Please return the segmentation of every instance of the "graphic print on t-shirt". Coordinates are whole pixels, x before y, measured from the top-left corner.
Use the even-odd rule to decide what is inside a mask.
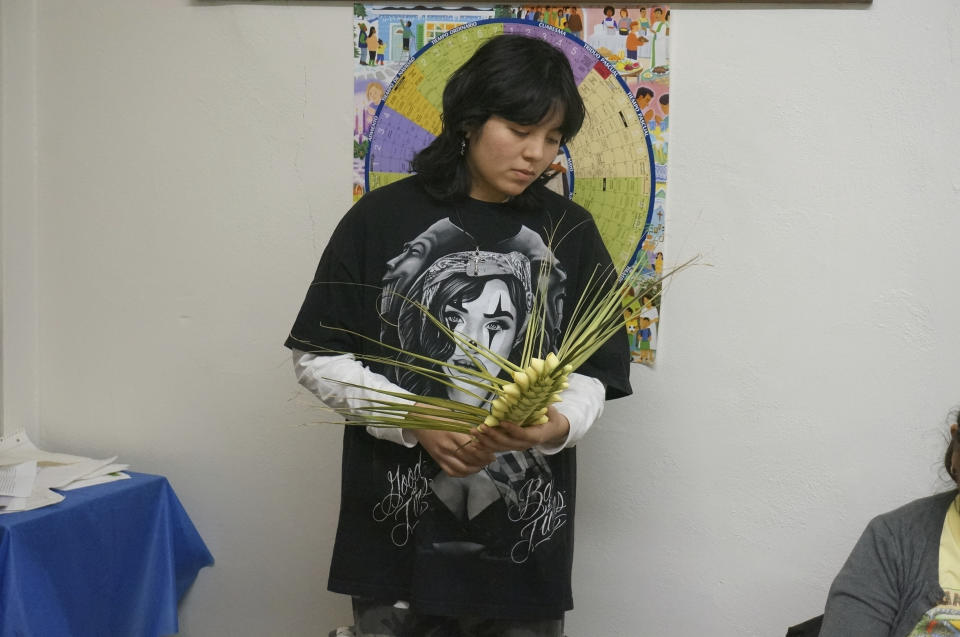
[[[434,364],[401,355],[400,361],[429,366],[451,380],[451,386],[399,366],[388,368],[387,376],[413,394],[449,398],[476,406],[487,405],[490,396],[470,384],[460,369],[477,364],[425,315],[420,305],[452,331],[502,357],[517,360],[521,350],[542,264],[548,264],[545,352],[553,350],[558,342],[562,318],[566,274],[541,236],[525,226],[509,236],[478,242],[475,235],[449,217],[439,220],[405,243],[402,252],[387,262],[380,302],[382,342],[438,361]],[[456,554],[486,551],[522,564],[536,548],[566,524],[566,495],[556,485],[548,460],[537,450],[500,453],[495,461],[479,473],[462,478],[449,477],[426,455],[415,468],[396,468],[396,472],[411,471],[429,478],[429,506],[417,507],[415,515],[430,519],[431,544],[436,551]],[[395,476],[385,476],[385,501],[389,501],[397,488]],[[496,375],[500,367],[474,354],[489,373]],[[411,540],[412,534],[393,535],[394,543],[401,547]],[[410,519],[404,525],[412,531],[421,521]]]

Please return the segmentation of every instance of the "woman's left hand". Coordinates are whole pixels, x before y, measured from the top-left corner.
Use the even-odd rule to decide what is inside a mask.
[[[541,425],[533,425],[522,427],[516,424],[504,421],[495,427],[481,425],[474,430],[473,434],[481,447],[493,452],[510,451],[523,451],[538,445],[542,445],[547,443],[556,444],[565,439],[569,433],[570,427],[568,419],[551,405],[547,411],[548,421]]]

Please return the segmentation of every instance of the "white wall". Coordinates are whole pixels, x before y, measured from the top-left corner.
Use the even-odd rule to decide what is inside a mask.
[[[37,329],[37,158],[36,85],[36,12],[33,2],[3,2],[0,6],[0,435],[22,429],[36,430],[38,424]]]
[[[672,261],[699,254],[710,264],[679,275],[665,296],[658,367],[634,369],[635,396],[609,405],[604,421],[582,445],[575,579],[577,606],[567,624],[571,635],[774,635],[821,611],[827,586],[867,520],[875,514],[945,487],[938,462],[945,440],[947,411],[960,403],[954,366],[960,347],[955,247],[960,231],[960,146],[959,5],[953,0],[878,0],[871,5],[676,5],[672,14],[672,127],[667,250]],[[350,3],[188,3],[181,0],[2,1],[2,233],[5,430],[26,422],[43,447],[92,455],[118,454],[136,470],[167,475],[218,561],[198,578],[181,611],[183,635],[316,635],[347,619],[348,603],[324,590],[338,500],[339,430],[301,425],[318,414],[296,387],[282,344],[327,237],[349,202],[351,108],[349,67],[337,63],[350,53]],[[21,190],[19,155],[36,156],[35,189]],[[9,410],[17,382],[38,397]],[[7,338],[26,333],[29,345],[10,350]],[[8,301],[10,293],[33,301],[35,310]],[[36,135],[9,140],[35,120]]]

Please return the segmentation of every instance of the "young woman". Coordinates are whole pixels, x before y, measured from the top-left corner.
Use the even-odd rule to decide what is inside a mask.
[[[870,522],[831,586],[820,633],[820,637],[908,637],[957,635],[960,628],[960,498],[956,489],[919,499],[875,518]],[[960,481],[960,439],[958,433],[960,411],[950,428],[951,438],[945,454],[944,467],[955,483]]]
[[[331,407],[352,409],[378,396],[374,389],[443,396],[446,386],[398,373],[393,366],[367,362],[370,356],[395,356],[395,345],[433,356],[455,378],[451,365],[463,363],[458,347],[434,333],[403,298],[419,300],[454,330],[497,351],[512,355],[526,328],[536,273],[547,262],[547,347],[554,347],[569,316],[564,300],[578,298],[594,270],[611,265],[590,213],[539,183],[562,144],[578,132],[586,113],[564,53],[540,40],[509,34],[490,39],[450,78],[443,93],[443,132],[413,160],[416,175],[367,193],[344,217],[327,246],[289,339],[299,380]],[[572,607],[570,568],[572,562],[576,459],[574,446],[601,412],[604,399],[630,394],[626,334],[612,339],[572,377],[562,401],[548,411],[548,423],[524,428],[505,422],[494,428],[480,427],[472,435],[424,430],[345,427],[340,520],[328,585],[331,590],[353,596],[357,635],[513,635],[562,636],[563,614]],[[480,404],[487,398],[454,391],[446,395]]]

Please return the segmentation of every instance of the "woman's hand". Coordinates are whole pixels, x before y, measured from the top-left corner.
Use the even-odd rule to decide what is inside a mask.
[[[419,443],[438,464],[443,471],[453,477],[464,477],[478,472],[495,460],[494,452],[477,444],[476,438],[470,435],[439,430],[413,429],[412,431]]]
[[[569,433],[570,427],[568,419],[551,405],[547,411],[548,421],[542,425],[533,425],[522,427],[516,424],[504,421],[494,428],[482,424],[474,431],[478,446],[491,452],[512,451],[523,451],[539,445],[548,444],[555,445],[565,440]]]

